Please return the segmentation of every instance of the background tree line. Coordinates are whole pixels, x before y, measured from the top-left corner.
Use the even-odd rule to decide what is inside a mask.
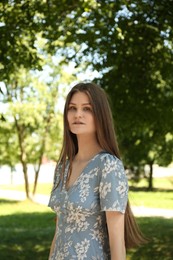
[[[126,168],[137,178],[144,173],[144,166],[149,165],[150,171],[147,176],[149,181],[149,189],[152,189],[152,178],[153,164],[167,165],[173,161],[173,76],[173,60],[172,35],[173,21],[172,0],[154,1],[127,1],[98,0],[78,1],[68,0],[59,1],[51,0],[43,1],[1,1],[0,6],[0,75],[2,84],[1,91],[1,102],[8,104],[6,111],[2,111],[0,131],[1,139],[1,165],[6,163],[12,166],[18,161],[22,162],[27,194],[29,194],[27,180],[27,165],[30,161],[37,166],[38,173],[43,154],[55,160],[60,142],[60,120],[56,105],[60,89],[76,79],[79,72],[85,73],[88,69],[96,73],[94,81],[102,86],[111,98],[112,108],[121,151]],[[76,75],[64,73],[64,65],[72,62],[76,66]],[[46,66],[52,71],[45,80],[38,80],[38,73]],[[58,57],[54,62],[53,57]]]

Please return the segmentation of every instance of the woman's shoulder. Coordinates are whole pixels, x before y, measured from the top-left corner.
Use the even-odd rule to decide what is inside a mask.
[[[100,161],[104,163],[111,163],[109,162],[114,163],[122,163],[122,160],[115,155],[113,154],[108,153],[110,152],[104,151],[100,153]]]
[[[107,170],[105,169],[112,169],[117,170],[124,171],[124,166],[122,160],[115,155],[111,154],[110,153],[106,151],[107,152],[103,152],[100,154],[98,164],[99,164],[99,168],[103,170],[103,169]]]
[[[102,177],[106,179],[110,177],[112,178],[116,177],[115,180],[117,180],[117,176],[119,179],[123,179],[123,180],[127,178],[126,175],[124,166],[122,161],[116,156],[107,152],[106,152],[102,154],[101,153],[100,159],[99,168],[101,171],[101,173]],[[113,183],[113,178],[112,181]]]

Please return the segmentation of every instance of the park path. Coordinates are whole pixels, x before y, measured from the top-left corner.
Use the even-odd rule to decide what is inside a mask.
[[[147,217],[154,216],[168,218],[173,218],[173,210],[167,209],[153,208],[149,208],[141,206],[132,206],[132,209],[135,216],[149,216]],[[8,190],[0,190],[0,197],[1,199],[5,199],[21,201],[26,199],[26,197],[25,192],[16,191]],[[49,201],[49,196],[40,194],[36,194],[34,198],[33,196],[33,201],[35,201],[37,203],[47,206]]]

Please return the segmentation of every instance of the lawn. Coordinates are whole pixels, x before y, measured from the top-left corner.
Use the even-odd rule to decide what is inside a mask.
[[[173,211],[173,191],[155,191],[151,192],[143,191],[130,191],[129,194],[129,198],[131,205],[136,206],[143,206],[151,208],[155,208],[172,209]]]
[[[50,195],[51,190],[52,186],[52,184],[50,183],[38,183],[36,193],[46,195]],[[23,191],[24,193],[25,189],[24,185],[14,185],[10,184],[12,185],[0,185],[0,189],[13,190],[19,191]],[[31,193],[33,189],[33,184],[30,184],[30,188],[29,186]]]
[[[153,191],[147,191],[147,182],[145,178],[138,183],[129,182],[130,191],[129,192],[129,199],[131,203],[131,205],[137,206],[141,206],[159,208],[173,209],[173,175],[172,177],[162,178],[157,178],[153,179],[154,187]]]
[[[0,199],[0,210],[1,214],[0,221],[0,258],[4,260],[14,259],[15,260],[47,260],[50,246],[54,231],[54,214],[50,209],[45,206],[36,204],[29,201],[25,201],[21,202],[4,200]],[[140,248],[129,251],[127,255],[127,260],[150,260],[148,259],[157,260],[169,260],[173,259],[173,249],[172,245],[173,237],[173,219],[155,218],[150,218],[137,218],[138,223],[145,234],[150,240],[148,244]]]
[[[149,240],[149,242],[145,245],[137,249],[129,251],[127,255],[127,260],[172,260],[173,258],[173,249],[172,245],[173,237],[173,219],[166,219],[159,217],[142,217],[137,219],[138,223],[139,224],[141,229],[145,235]]]
[[[0,242],[0,259],[7,260],[7,259],[20,260],[27,260],[34,259],[41,260],[48,259],[49,250],[51,241],[53,236],[55,223],[54,224],[54,219],[55,215],[50,209],[45,206],[38,205],[28,201],[21,202],[4,200],[0,199],[0,210],[1,214],[0,221]]]

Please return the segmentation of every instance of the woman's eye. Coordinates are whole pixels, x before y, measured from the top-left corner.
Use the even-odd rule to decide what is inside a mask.
[[[91,107],[84,107],[83,110],[86,111],[92,111]]]
[[[76,110],[76,107],[72,106],[71,106],[67,109],[69,110],[73,110],[71,111]]]

